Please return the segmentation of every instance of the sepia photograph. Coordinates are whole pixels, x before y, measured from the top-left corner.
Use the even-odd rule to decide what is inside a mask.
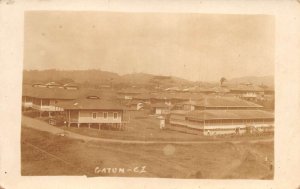
[[[78,0],[74,1],[56,0],[0,0],[0,189],[41,188],[45,189],[62,188],[149,189],[155,188],[168,189],[299,189],[300,153],[299,149],[300,139],[300,63],[300,0],[283,1],[209,0],[96,0]]]
[[[138,177],[190,179],[240,179],[273,180],[274,176],[275,84],[274,80],[275,60],[275,20],[273,15],[253,14],[223,14],[147,12],[71,11],[25,11],[24,16],[24,49],[22,85],[21,130],[21,176],[72,176],[103,177]]]

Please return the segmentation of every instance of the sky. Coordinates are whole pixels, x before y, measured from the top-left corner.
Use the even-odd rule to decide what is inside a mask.
[[[25,13],[24,30],[24,69],[29,70],[35,69],[40,70],[48,69],[73,70],[97,69],[114,72],[119,74],[146,73],[179,77],[194,81],[217,81],[222,77],[230,78],[248,76],[259,76],[274,75],[274,50],[275,42],[274,35],[275,29],[273,16],[263,15],[233,15],[186,13],[134,13],[100,12],[33,11]]]

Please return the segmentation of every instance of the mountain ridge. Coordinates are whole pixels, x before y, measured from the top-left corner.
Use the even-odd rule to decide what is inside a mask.
[[[32,83],[45,82],[53,81],[66,83],[67,82],[74,82],[86,85],[112,85],[110,84],[118,85],[126,87],[134,85],[143,86],[157,85],[158,84],[164,87],[180,86],[181,87],[187,86],[204,85],[218,85],[219,81],[212,82],[200,81],[190,81],[186,79],[178,77],[172,76],[164,76],[152,74],[144,73],[138,73],[126,74],[122,75],[112,72],[95,69],[87,70],[60,70],[51,69],[47,70],[23,70],[23,83],[32,84]],[[227,80],[226,83],[230,85],[234,85],[242,83],[249,82],[254,84],[259,85],[263,84],[269,86],[274,86],[274,78],[271,74],[267,76],[248,76],[232,78]]]

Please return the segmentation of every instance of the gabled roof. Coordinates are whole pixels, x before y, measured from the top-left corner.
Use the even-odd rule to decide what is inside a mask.
[[[124,108],[120,105],[108,99],[95,99],[81,98],[79,99],[74,100],[70,101],[60,102],[57,103],[57,106],[62,108],[66,110],[123,110]]]
[[[210,120],[229,119],[261,119],[274,118],[274,114],[273,113],[261,110],[195,110],[188,113],[187,112],[187,117],[192,119],[201,121],[202,120]]]

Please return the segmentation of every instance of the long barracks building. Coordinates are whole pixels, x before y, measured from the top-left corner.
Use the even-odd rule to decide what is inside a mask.
[[[247,132],[251,133],[256,132],[273,131],[274,125],[274,114],[271,112],[263,110],[263,107],[254,103],[250,102],[234,97],[208,97],[198,102],[192,101],[181,103],[176,110],[171,111],[170,118],[171,129],[189,133],[207,135],[237,134],[242,134]]]

